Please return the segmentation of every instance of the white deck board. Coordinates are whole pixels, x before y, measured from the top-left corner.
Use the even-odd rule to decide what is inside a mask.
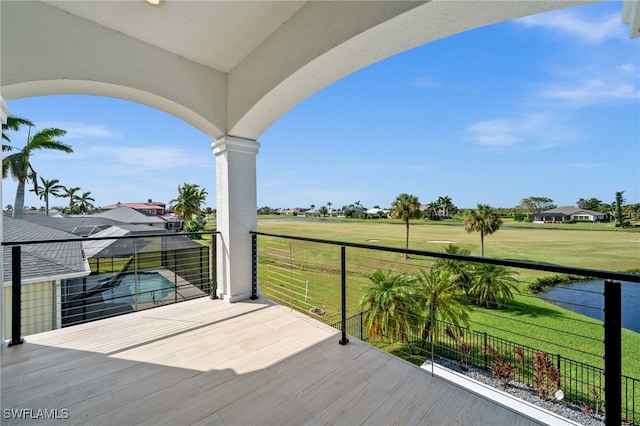
[[[355,339],[346,345],[339,345],[340,332],[315,320],[265,300],[229,304],[204,298],[26,337],[26,344],[2,348],[2,408],[67,409],[70,417],[54,423],[85,425],[175,424],[230,425],[402,424],[529,425],[542,424],[503,407]],[[44,420],[9,421],[3,418],[3,424],[51,424]]]

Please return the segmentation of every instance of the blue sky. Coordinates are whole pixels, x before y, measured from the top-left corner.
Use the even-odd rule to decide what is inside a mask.
[[[624,190],[627,203],[640,203],[640,38],[628,39],[628,27],[620,22],[622,3],[617,1],[577,7],[490,26],[443,39],[394,56],[344,78],[301,103],[278,120],[258,139],[262,146],[257,158],[258,205],[279,208],[321,206],[329,202],[338,207],[359,201],[365,206],[389,207],[397,195],[404,192],[418,196],[423,204],[447,194],[458,207],[472,207],[481,202],[497,207],[515,207],[523,197],[538,196],[550,197],[557,205],[574,205],[579,198],[595,198],[612,203],[616,191]],[[69,131],[63,141],[73,146],[74,154],[37,152],[31,162],[44,179],[59,178],[61,185],[81,187],[81,192],[90,191],[96,205],[153,200],[167,203],[177,195],[177,186],[185,182],[198,184],[208,191],[207,205],[215,208],[215,159],[210,147],[212,140],[195,128],[163,112],[123,100],[90,96],[60,95],[7,101],[13,115],[30,118],[40,128],[55,126]],[[2,205],[13,204],[16,184],[9,178],[3,181]],[[31,192],[27,193],[25,205],[39,207],[44,204]],[[13,145],[23,146],[27,132],[11,134]],[[66,205],[66,199],[54,199],[52,205]]]

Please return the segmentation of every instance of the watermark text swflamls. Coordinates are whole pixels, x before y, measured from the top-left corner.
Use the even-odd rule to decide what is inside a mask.
[[[2,415],[4,419],[21,420],[54,420],[69,419],[69,410],[65,408],[61,409],[42,409],[20,408],[13,409],[2,409]]]

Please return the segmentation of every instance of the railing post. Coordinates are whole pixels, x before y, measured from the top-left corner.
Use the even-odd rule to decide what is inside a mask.
[[[12,247],[12,337],[8,345],[10,346],[24,343],[24,340],[20,337],[21,331],[21,248],[18,244]]]
[[[621,357],[621,283],[617,281],[605,280],[604,287],[604,363],[605,385],[605,426],[619,426],[621,422],[621,376],[622,372]]]
[[[209,267],[210,272],[209,281],[211,284],[211,292],[210,299],[217,299],[217,266],[216,262],[217,238],[217,232],[212,234],[209,259],[210,269]]]
[[[258,299],[258,264],[257,259],[258,261],[257,244],[257,234],[251,234],[252,242],[252,292],[251,299],[254,300]]]
[[[483,335],[483,343],[484,363],[484,369],[487,370],[488,368],[488,362],[487,343],[487,336],[488,338],[487,332],[484,332]]]
[[[339,342],[341,345],[345,345],[350,341],[347,337],[346,330],[346,247],[341,245],[341,314],[342,318],[341,323],[342,336]]]

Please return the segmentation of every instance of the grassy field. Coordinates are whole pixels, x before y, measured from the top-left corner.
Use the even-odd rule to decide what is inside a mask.
[[[518,223],[506,219],[503,227],[494,234],[485,238],[485,256],[492,257],[551,263],[575,267],[622,271],[640,268],[640,232],[617,229],[606,224],[543,225]],[[528,284],[536,277],[550,273],[520,270],[517,277],[520,282],[520,292],[508,309],[490,310],[474,307],[472,315],[473,329],[555,353],[596,366],[602,366],[602,328],[601,323],[544,301],[530,294]],[[281,297],[291,298],[304,291],[307,298],[326,311],[325,322],[338,321],[340,300],[339,247],[260,237],[261,262],[267,262],[268,256],[295,257],[296,267],[282,272]],[[258,222],[258,231],[395,247],[404,247],[405,226],[400,221],[350,220],[265,219]],[[431,261],[413,258],[403,262],[399,254],[366,251],[348,248],[347,311],[356,314],[363,285],[368,283],[368,273],[379,268],[410,272],[416,272],[419,267],[428,267]],[[471,255],[480,255],[479,234],[465,232],[462,220],[436,222],[417,221],[410,226],[410,248],[440,252],[447,244],[455,244],[471,251]],[[640,334],[623,329],[623,368],[625,374],[640,378],[640,361],[637,356],[640,346]],[[311,283],[308,289],[301,290],[307,283]]]

